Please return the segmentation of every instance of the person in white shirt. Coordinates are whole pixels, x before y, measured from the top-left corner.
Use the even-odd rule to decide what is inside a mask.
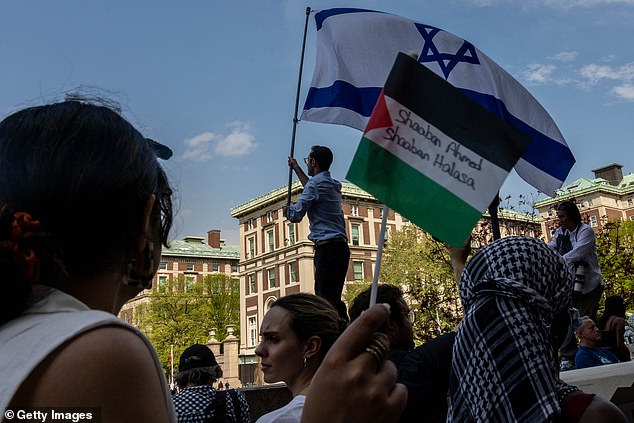
[[[549,245],[562,255],[574,277],[572,304],[579,312],[580,316],[589,316],[592,320],[596,320],[599,303],[604,287],[601,274],[596,246],[596,238],[594,230],[588,225],[582,222],[581,214],[574,201],[564,201],[557,206],[557,213],[559,221],[559,226],[556,230]],[[561,370],[569,370],[573,369],[578,346],[576,338],[572,337],[569,343],[561,347],[560,351],[561,357]]]
[[[260,332],[261,340],[255,351],[260,360],[260,364],[266,383],[285,382],[294,397],[290,403],[259,418],[256,423],[299,423],[307,393],[313,377],[326,354],[343,329],[336,310],[327,300],[312,294],[300,293],[282,297],[275,301],[263,319]]]
[[[589,317],[595,321],[599,303],[604,288],[601,273],[596,246],[596,238],[594,230],[588,225],[582,222],[581,215],[574,201],[566,201],[559,204],[557,208],[557,213],[559,220],[559,224],[549,245],[554,248],[563,256],[575,277],[575,284],[573,298],[573,306],[579,310],[580,315]]]

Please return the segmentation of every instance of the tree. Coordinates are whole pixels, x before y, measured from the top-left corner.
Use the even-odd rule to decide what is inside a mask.
[[[411,302],[410,307],[414,313],[414,333],[417,342],[425,341],[439,334],[454,329],[463,316],[457,287],[446,246],[442,243],[435,240],[429,235],[414,225],[407,225],[398,231],[392,232],[384,248],[380,277],[382,282],[401,287],[408,298]]]
[[[140,328],[148,337],[157,351],[161,362],[167,373],[170,368],[170,350],[173,345],[175,361],[179,357],[183,350],[194,343],[206,343],[209,338],[209,330],[216,328],[216,338],[221,341],[227,336],[226,325],[235,325],[234,335],[239,336],[239,281],[226,275],[220,274],[207,276],[202,280],[190,284],[184,279],[173,280],[161,287],[156,288],[149,296],[149,300],[139,311]]]
[[[630,306],[634,305],[634,221],[627,221],[616,220],[609,221],[603,225],[603,229],[597,236],[596,242],[597,246],[597,250],[602,276],[605,282],[605,296],[614,295],[620,295],[624,300],[626,305]]]

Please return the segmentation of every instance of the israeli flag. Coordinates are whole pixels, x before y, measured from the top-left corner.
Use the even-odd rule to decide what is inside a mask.
[[[540,191],[552,197],[562,185],[576,160],[550,115],[524,87],[503,69],[470,43],[446,31],[391,14],[369,10],[337,8],[320,11],[315,16],[317,35],[316,65],[310,89],[306,99],[301,120],[345,125],[363,131],[398,53],[417,53],[420,62],[480,104],[530,136],[531,143],[515,166],[517,173],[528,183]]]

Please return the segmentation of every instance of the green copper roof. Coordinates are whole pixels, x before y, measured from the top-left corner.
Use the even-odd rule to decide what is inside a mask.
[[[557,191],[557,197],[553,198],[548,198],[541,200],[535,202],[534,207],[541,207],[556,203],[567,198],[579,197],[596,192],[602,191],[613,195],[620,196],[634,193],[634,172],[624,176],[621,182],[617,185],[612,185],[606,180],[602,178],[591,179],[583,178],[578,179],[570,184]]]
[[[169,242],[170,247],[168,248],[163,247],[162,256],[172,256],[185,257],[206,258],[231,259],[237,260],[240,258],[239,245],[223,245],[222,248],[214,248],[205,243],[203,237],[186,237],[187,240],[173,240]]]
[[[283,186],[246,202],[231,209],[231,216],[237,218],[243,214],[258,208],[262,208],[268,205],[279,201],[288,195],[288,186]],[[342,181],[342,195],[344,198],[349,197],[373,201],[377,201],[373,196],[362,189],[351,183],[346,181]],[[291,187],[291,193],[294,194],[301,192],[302,188],[300,181],[295,181]]]

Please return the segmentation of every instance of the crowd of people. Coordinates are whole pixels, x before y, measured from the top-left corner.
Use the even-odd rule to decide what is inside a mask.
[[[593,276],[592,237],[567,204],[560,209],[561,227],[552,247],[534,238],[510,237],[495,241],[469,257],[469,246],[450,250],[465,316],[457,329],[415,348],[409,308],[399,287],[379,286],[376,305],[369,307],[369,291],[362,292],[347,309],[341,299],[342,281],[340,254],[349,254],[345,229],[341,230],[341,185],[328,174],[333,154],[325,147],[313,147],[307,160],[309,180],[293,158],[287,163],[297,172],[305,187],[299,201],[284,211],[291,222],[308,215],[315,248],[315,295],[302,293],[281,297],[274,302],[261,323],[261,340],[256,350],[266,382],[284,382],[294,396],[289,404],[259,418],[258,423],[281,422],[317,423],[423,421],[474,422],[625,422],[625,416],[611,402],[560,381],[558,356],[568,344],[570,331],[579,333],[578,366],[596,359],[602,363],[625,360],[621,332],[624,316],[623,303],[610,298],[598,326],[594,322],[603,284]],[[213,387],[223,374],[211,350],[206,345],[193,344],[181,355],[176,379],[181,391],[172,396],[154,348],[143,333],[115,317],[123,304],[151,285],[172,225],[172,190],[160,162],[172,155],[168,147],[146,138],[109,105],[75,99],[18,111],[0,122],[0,263],[5,283],[0,303],[0,409],[44,407],[67,408],[98,405],[101,422],[251,422],[248,404],[241,393],[230,388],[220,392]],[[576,327],[572,306],[587,307],[581,327]],[[582,256],[585,280],[573,295],[574,276],[578,274]],[[613,351],[601,350],[602,341]],[[86,248],[87,234],[94,241]],[[574,255],[583,247],[584,255]]]

